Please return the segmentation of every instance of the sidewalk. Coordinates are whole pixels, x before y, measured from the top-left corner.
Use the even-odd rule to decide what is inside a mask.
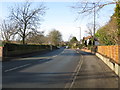
[[[103,62],[94,55],[88,52],[81,51],[80,53],[83,55],[83,63],[79,72],[76,79],[74,84],[73,84],[72,88],[118,88],[118,76]]]

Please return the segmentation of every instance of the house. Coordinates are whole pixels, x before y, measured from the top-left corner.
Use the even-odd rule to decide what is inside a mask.
[[[94,40],[93,40],[93,36],[86,36],[88,37],[83,37],[83,42],[86,46],[91,45],[99,45],[99,42],[97,38],[94,38]]]

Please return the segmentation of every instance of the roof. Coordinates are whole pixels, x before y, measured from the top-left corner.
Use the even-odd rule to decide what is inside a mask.
[[[93,36],[86,36],[88,37],[83,37],[84,40],[87,40],[93,38]],[[96,38],[93,39],[96,41],[98,41],[98,39]]]
[[[87,40],[92,38],[94,36],[86,36],[88,37],[83,37],[84,40]]]

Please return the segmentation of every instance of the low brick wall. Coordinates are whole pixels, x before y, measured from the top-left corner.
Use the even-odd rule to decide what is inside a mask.
[[[96,56],[99,58],[112,69],[120,78],[120,65],[116,63],[111,62],[110,59],[111,58],[108,58],[98,53],[96,53]]]
[[[0,47],[0,61],[2,61],[2,54],[3,50],[2,52],[3,48],[4,47]]]
[[[104,56],[105,56],[116,62],[118,64],[119,63],[120,65],[119,57],[120,51],[119,53],[120,49],[119,51],[120,47],[120,45],[112,45],[110,46],[98,46],[98,51],[97,52]]]
[[[120,77],[120,45],[113,45],[109,46],[98,46],[98,49],[96,55],[97,56],[105,63]]]
[[[3,47],[0,47],[0,57],[2,57],[2,51]]]

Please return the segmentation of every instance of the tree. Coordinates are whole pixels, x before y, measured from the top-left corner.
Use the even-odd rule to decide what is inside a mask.
[[[0,26],[0,30],[1,36],[3,40],[4,41],[9,42],[12,38],[13,40],[16,33],[14,24],[9,21],[5,20],[4,19]]]
[[[88,15],[94,12],[94,9],[96,13],[97,12],[107,5],[114,4],[118,4],[119,2],[119,0],[114,0],[110,2],[104,2],[106,1],[102,2],[101,0],[97,1],[91,2],[88,0],[82,1],[84,0],[79,0],[79,2],[77,2],[75,6],[72,6],[73,9],[77,10],[78,15],[79,14],[83,14]]]
[[[120,42],[120,36],[119,32],[120,28],[119,30],[120,27],[120,24],[119,23],[120,19],[117,17],[120,17],[118,13],[119,13],[120,9],[118,6],[119,5],[116,5],[115,12],[112,16],[109,22],[104,26],[97,31],[96,35],[99,39],[102,44],[112,45],[115,44],[119,44]]]
[[[45,13],[46,7],[42,4],[39,5],[41,6],[34,8],[30,5],[32,4],[28,2],[25,2],[23,5],[15,7],[16,8],[11,8],[10,17],[9,15],[10,19],[11,20],[12,20],[16,26],[17,34],[19,34],[19,35],[22,39],[22,43],[25,44],[26,37],[32,32],[37,32],[37,29],[40,24],[41,19],[41,15],[42,17]]]
[[[26,43],[27,42],[28,43],[41,44],[46,42],[46,38],[43,34],[42,32],[38,33],[32,33],[28,35]]]
[[[117,20],[117,32],[118,36],[117,34],[118,38],[118,43],[120,46],[120,1],[118,1],[118,3],[116,5],[115,12],[115,16]]]
[[[93,36],[94,32],[93,34],[93,29],[94,25],[91,23],[89,23],[86,25],[88,30],[86,31],[84,32],[86,32],[91,36]],[[99,25],[96,25],[95,29],[96,27],[96,30],[99,28]],[[97,31],[95,31],[95,32],[96,32]]]
[[[70,43],[74,43],[78,42],[78,41],[76,37],[72,37],[72,40],[71,38]]]
[[[78,46],[78,41],[76,37],[72,37],[70,40],[69,47],[74,48],[76,48],[77,44]]]
[[[111,38],[111,35],[109,35],[109,31],[110,32],[106,24],[105,26],[101,27],[97,32],[95,35],[99,40],[100,44],[105,45],[111,45],[115,44],[114,39]]]
[[[120,44],[120,0],[114,0],[110,2],[103,2],[105,3],[101,2],[100,3],[101,0],[97,2],[90,3],[92,2],[85,1],[87,2],[81,2],[77,4],[78,5],[71,7],[78,10],[79,11],[78,14],[84,14],[88,15],[94,12],[94,33],[95,31],[95,12],[97,12],[103,8],[104,6],[112,4],[116,4],[115,15],[116,20],[117,18],[117,34],[118,42],[116,43]]]
[[[62,40],[62,36],[60,32],[59,31],[54,29],[55,30],[53,30],[48,34],[48,38],[49,42],[50,43],[54,45],[58,45]]]

